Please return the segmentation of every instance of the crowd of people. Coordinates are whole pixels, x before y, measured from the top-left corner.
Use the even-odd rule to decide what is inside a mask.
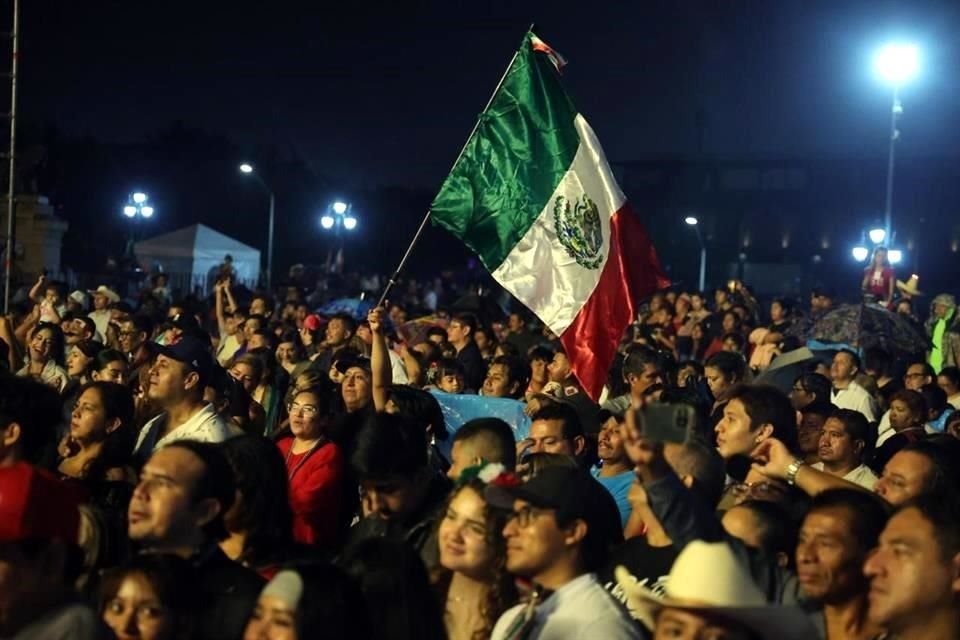
[[[833,293],[818,288],[807,304],[779,297],[762,306],[740,281],[711,292],[669,290],[653,294],[626,332],[599,400],[585,394],[556,335],[517,305],[498,315],[489,294],[469,313],[454,303],[462,293],[447,280],[404,286],[391,303],[362,314],[314,312],[335,291],[291,285],[257,293],[237,287],[226,269],[208,297],[180,297],[157,284],[126,300],[108,285],[71,293],[41,277],[0,325],[0,638],[286,639],[712,639],[960,639],[960,371],[950,346],[960,335],[952,296],[936,296],[927,325],[930,348],[918,354],[837,346],[796,359],[785,385],[777,360],[804,348],[803,331],[836,306]],[[516,403],[521,420],[483,415],[461,423],[446,408],[451,397]],[[881,303],[897,306],[880,258],[875,289]]]

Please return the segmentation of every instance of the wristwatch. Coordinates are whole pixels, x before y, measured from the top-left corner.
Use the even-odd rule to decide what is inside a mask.
[[[785,478],[787,482],[790,486],[794,486],[796,481],[796,477],[801,467],[806,464],[803,459],[797,458],[787,467]]]

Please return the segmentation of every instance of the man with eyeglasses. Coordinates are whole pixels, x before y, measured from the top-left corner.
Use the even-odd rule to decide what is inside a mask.
[[[511,510],[512,514],[503,530],[507,548],[506,568],[509,572],[533,581],[533,593],[530,602],[512,607],[500,617],[491,635],[492,640],[511,640],[525,638],[573,639],[600,638],[607,640],[637,639],[642,636],[623,608],[600,584],[594,573],[606,563],[611,547],[622,540],[619,515],[612,496],[582,469],[549,466],[524,484],[516,487],[488,486],[485,497],[490,504]]]
[[[154,323],[147,315],[137,314],[120,323],[118,336],[120,348],[127,358],[130,366],[129,380],[133,383],[139,379],[139,370],[149,362],[152,356],[147,344],[153,331]]]
[[[486,371],[486,367],[481,353],[474,339],[474,334],[478,327],[477,319],[469,314],[456,314],[450,322],[447,328],[447,339],[455,348],[457,352],[456,359],[465,368],[465,377],[467,388],[476,392],[482,388]]]
[[[920,391],[923,386],[929,384],[936,382],[936,374],[931,366],[927,362],[918,361],[909,365],[903,377],[904,387],[909,390]],[[881,446],[888,438],[892,437],[895,433],[890,424],[890,413],[889,409],[881,417],[878,429],[878,437],[876,443],[877,447]]]

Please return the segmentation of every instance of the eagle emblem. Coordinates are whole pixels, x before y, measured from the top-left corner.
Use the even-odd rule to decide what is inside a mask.
[[[559,240],[569,256],[575,260],[582,267],[593,270],[598,269],[604,258],[600,255],[603,244],[602,228],[598,206],[584,193],[579,199],[571,200],[560,194],[554,200],[553,213],[556,232]]]

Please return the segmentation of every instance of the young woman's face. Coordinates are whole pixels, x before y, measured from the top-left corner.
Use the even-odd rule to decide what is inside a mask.
[[[890,421],[891,427],[897,430],[908,428],[922,421],[922,417],[914,415],[910,410],[907,404],[901,400],[892,400],[890,407]]]
[[[45,362],[51,356],[54,342],[54,335],[52,330],[44,328],[36,332],[31,339],[30,344],[31,355],[33,359],[41,362]]]
[[[130,574],[123,579],[115,595],[106,604],[102,613],[103,620],[111,629],[118,640],[173,640],[175,635],[173,617],[160,601],[154,589],[142,575]]]
[[[277,597],[261,595],[248,622],[244,636],[244,640],[297,640],[298,636],[296,626],[296,611],[290,608],[287,603]]]
[[[775,322],[782,320],[784,316],[784,310],[782,306],[779,302],[774,302],[771,304],[770,311],[771,319]]]
[[[731,382],[725,376],[721,370],[711,366],[706,366],[704,375],[710,390],[715,399],[719,397],[725,391],[731,386]]]
[[[77,442],[89,443],[102,441],[108,433],[107,419],[100,392],[95,389],[91,388],[84,391],[78,399],[71,415],[70,434]]]
[[[93,358],[87,357],[79,348],[75,347],[71,349],[66,361],[68,374],[73,378],[77,378],[85,373]]]
[[[494,551],[488,540],[488,523],[485,512],[486,503],[480,495],[471,488],[464,488],[455,495],[441,521],[438,532],[441,565],[450,570],[460,572],[472,577],[483,578],[488,576],[493,568]]]
[[[296,352],[295,345],[290,342],[281,342],[277,348],[276,355],[278,362],[283,363],[291,363],[295,361],[296,357]]]

